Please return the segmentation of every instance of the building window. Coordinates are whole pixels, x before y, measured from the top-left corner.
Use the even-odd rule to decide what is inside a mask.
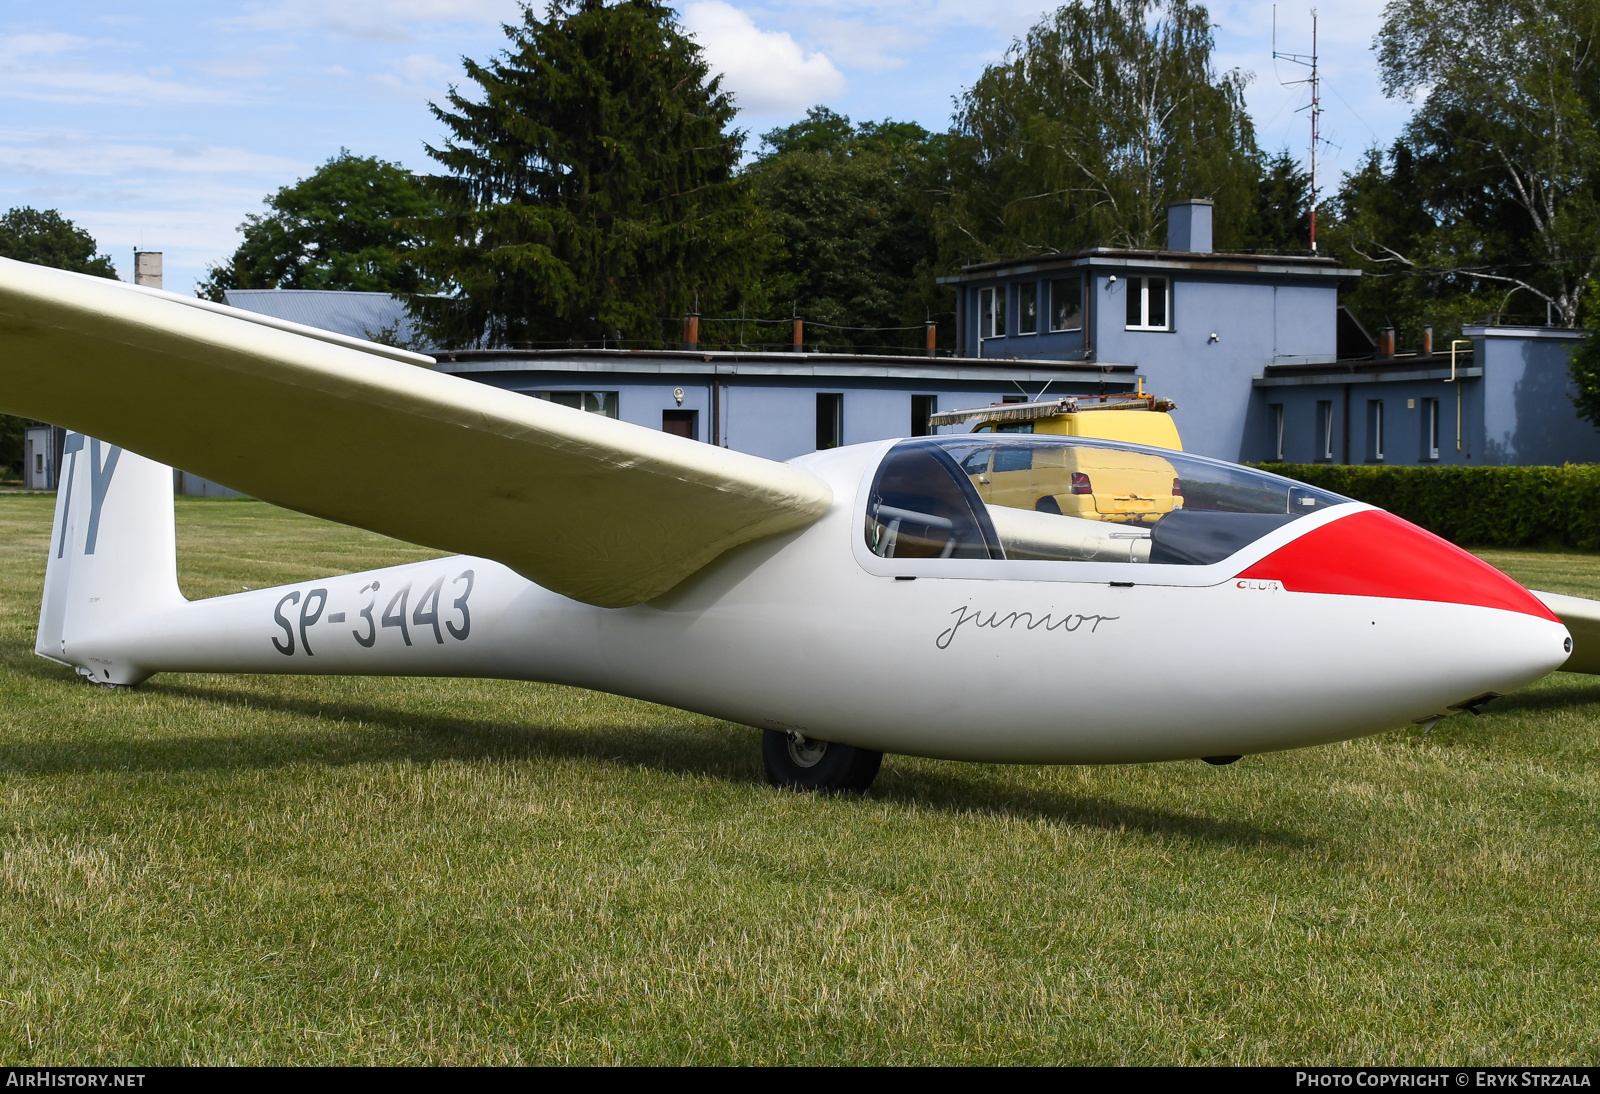
[[[662,431],[693,440],[698,439],[697,418],[698,411],[692,410],[668,409],[662,411]]]
[[[1284,458],[1284,409],[1283,404],[1269,404],[1272,433],[1272,439],[1273,461],[1282,462]]]
[[[619,392],[538,391],[531,393],[537,398],[575,409],[598,414],[615,419],[619,416],[618,406],[619,400]]]
[[[911,398],[911,427],[910,436],[916,437],[928,435],[934,432],[929,423],[929,419],[937,410],[937,396],[929,394],[913,394]]]
[[[1383,461],[1385,457],[1384,446],[1384,404],[1382,400],[1368,400],[1368,459],[1375,462]]]
[[[1083,279],[1078,277],[1053,280],[1050,291],[1051,331],[1066,331],[1081,330],[1083,326]]]
[[[1316,405],[1318,438],[1317,451],[1322,462],[1333,462],[1333,401],[1320,401]]]
[[[1423,399],[1423,443],[1425,460],[1438,460],[1440,455],[1439,446],[1440,403],[1437,398]]]
[[[842,443],[842,393],[818,393],[816,397],[816,449],[820,451],[839,447]]]
[[[36,453],[34,459],[34,469],[35,475],[43,477],[44,472],[44,457],[42,453]]]
[[[979,338],[984,339],[1002,337],[1006,335],[1005,309],[1006,303],[1005,287],[981,289],[979,293]]]
[[[1019,309],[1018,334],[1023,335],[1030,335],[1038,332],[1037,282],[1026,282],[1018,285]]]
[[[1129,277],[1126,283],[1126,325],[1128,329],[1145,330],[1169,330],[1169,280],[1163,277]]]

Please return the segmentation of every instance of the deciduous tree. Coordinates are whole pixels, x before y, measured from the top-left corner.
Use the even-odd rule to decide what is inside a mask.
[[[56,211],[20,207],[8,210],[0,219],[0,257],[8,258],[116,280],[117,273],[110,257],[100,253],[93,237]],[[0,414],[0,475],[20,472],[24,448],[24,419]]]
[[[373,157],[359,157],[344,148],[314,173],[266,198],[267,212],[249,215],[240,229],[245,239],[226,264],[211,267],[207,278],[197,287],[197,295],[221,302],[224,290],[253,288],[332,289],[410,293],[430,288],[413,263],[418,220],[436,210],[420,182],[400,165]]]
[[[93,237],[53,209],[39,210],[28,207],[11,208],[0,219],[0,257],[8,258],[113,279],[118,277],[110,255],[97,253],[98,247]]]
[[[1212,61],[1213,37],[1206,9],[1187,0],[1075,0],[1038,24],[960,98],[951,145],[951,195],[940,220],[948,261],[988,259],[1096,245],[1151,249],[1164,245],[1168,202],[1206,196],[1216,201],[1215,240],[1219,247],[1238,246],[1255,203],[1258,168],[1253,129],[1242,98],[1248,75],[1236,70],[1218,74]]]
[[[1394,184],[1415,189],[1414,211],[1392,223],[1360,198],[1392,206],[1392,200],[1367,188],[1346,198],[1347,247],[1373,271],[1395,272],[1489,303],[1488,311],[1518,311],[1578,326],[1588,285],[1600,266],[1600,0],[1390,0],[1376,44],[1385,91],[1392,96],[1424,98],[1402,138],[1406,158],[1393,154]],[[1414,230],[1418,212],[1430,223]]]
[[[807,321],[807,342],[816,347],[910,349],[922,344],[920,325],[949,308],[948,292],[933,284],[938,256],[930,216],[935,193],[943,188],[943,139],[910,122],[868,122],[858,125],[824,107],[815,107],[802,122],[764,134],[762,153],[750,172],[758,199],[783,247],[773,255],[769,278],[776,312],[791,307]]]

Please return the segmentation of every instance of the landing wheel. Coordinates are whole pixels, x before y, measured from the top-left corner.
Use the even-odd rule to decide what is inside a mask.
[[[1242,758],[1240,755],[1226,755],[1222,756],[1214,756],[1202,757],[1203,761],[1208,764],[1215,766],[1225,766],[1233,764]]]
[[[808,739],[798,740],[783,731],[764,730],[762,742],[762,752],[766,774],[773,785],[790,789],[862,792],[874,781],[881,765],[883,753],[840,744]]]

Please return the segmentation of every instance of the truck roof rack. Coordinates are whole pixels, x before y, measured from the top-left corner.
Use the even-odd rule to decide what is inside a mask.
[[[1149,395],[1127,394],[1065,397],[1051,400],[1023,403],[1000,403],[978,408],[944,411],[929,415],[929,429],[972,421],[976,423],[1028,421],[1055,417],[1059,415],[1095,411],[1135,410],[1165,412],[1175,409],[1174,401]]]

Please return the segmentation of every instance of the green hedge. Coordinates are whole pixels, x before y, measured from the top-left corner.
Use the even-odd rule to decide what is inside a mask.
[[[1266,464],[1262,468],[1345,496],[1379,506],[1460,545],[1492,547],[1557,546],[1600,551],[1600,464],[1527,467],[1366,466],[1327,464],[1302,465]]]

